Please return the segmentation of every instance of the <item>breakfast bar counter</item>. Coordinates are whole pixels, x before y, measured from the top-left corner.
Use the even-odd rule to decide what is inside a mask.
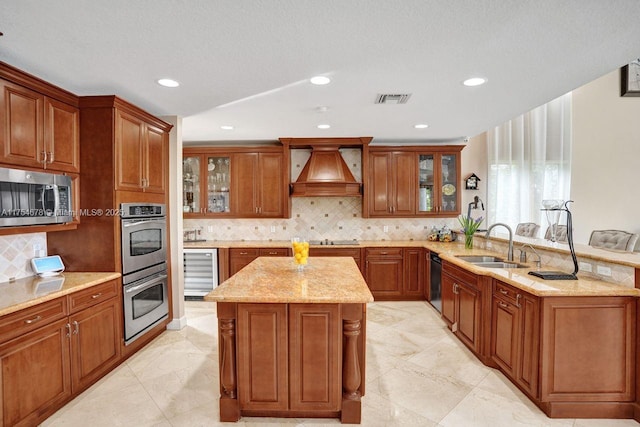
[[[365,393],[366,306],[373,298],[354,260],[347,257],[312,258],[300,272],[291,257],[260,257],[205,296],[204,300],[217,302],[219,342],[220,396],[220,421],[238,421],[241,416],[340,418],[343,423],[361,423],[361,397]]]

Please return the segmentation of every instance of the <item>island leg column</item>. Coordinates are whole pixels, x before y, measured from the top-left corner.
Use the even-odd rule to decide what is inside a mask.
[[[240,418],[240,414],[239,403],[237,395],[237,383],[236,336],[237,304],[233,303],[217,303],[218,328],[219,344],[218,342],[219,362],[220,396],[219,404],[220,408],[220,422],[237,422]]]
[[[341,410],[341,423],[360,424],[361,420],[361,410],[362,382],[364,367],[364,360],[362,360],[364,348],[359,351],[358,343],[363,341],[359,340],[363,325],[363,310],[361,304],[343,304],[342,309],[343,331],[343,355],[342,384],[343,392]]]

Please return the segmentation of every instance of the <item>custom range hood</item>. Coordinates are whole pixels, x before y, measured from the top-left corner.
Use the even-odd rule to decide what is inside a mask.
[[[362,184],[356,181],[340,153],[339,148],[362,148],[370,143],[371,137],[361,138],[280,138],[281,142],[292,149],[299,148],[311,148],[311,155],[301,172],[296,182],[291,184],[291,197],[316,197],[321,196],[328,197],[362,196]]]

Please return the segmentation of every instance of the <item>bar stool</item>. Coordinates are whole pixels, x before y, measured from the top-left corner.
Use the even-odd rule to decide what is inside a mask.
[[[567,233],[567,226],[565,225],[558,225],[556,229],[556,241],[561,242],[568,242]],[[547,241],[551,239],[551,227],[549,226],[546,231],[544,237]]]
[[[631,233],[619,230],[593,230],[589,240],[589,245],[593,247],[623,251],[628,252],[633,252],[638,238],[638,234]]]
[[[536,237],[539,229],[539,225],[535,223],[530,222],[526,223],[519,223],[516,228],[515,234],[520,236],[529,237]]]

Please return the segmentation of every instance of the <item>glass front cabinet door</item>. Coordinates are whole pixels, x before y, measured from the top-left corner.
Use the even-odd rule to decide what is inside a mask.
[[[202,214],[201,205],[200,177],[201,175],[201,160],[200,156],[193,156],[189,157],[183,157],[183,214]]]
[[[444,152],[442,153],[419,153],[418,158],[418,214],[435,214],[441,216],[454,216],[460,214],[460,152]]]
[[[230,212],[230,190],[231,178],[230,174],[231,166],[231,158],[228,156],[216,156],[208,155],[206,158],[207,197],[206,206],[206,212],[210,214],[222,214]]]
[[[230,190],[231,179],[230,175],[231,165],[231,157],[227,155],[211,154],[190,154],[183,155],[183,216],[188,217],[199,217],[223,215],[227,216],[230,212]]]

